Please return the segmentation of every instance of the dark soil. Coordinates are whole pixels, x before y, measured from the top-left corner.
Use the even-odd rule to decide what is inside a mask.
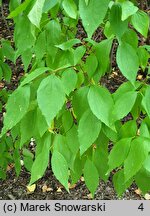
[[[8,199],[37,200],[51,199],[52,200],[68,200],[91,199],[91,195],[86,186],[83,178],[71,189],[69,193],[64,189],[56,179],[50,169],[47,170],[43,178],[36,182],[36,188],[33,194],[27,191],[27,186],[29,182],[30,178],[30,174],[23,168],[19,177],[17,179],[14,169],[10,167],[8,171],[6,180],[0,180],[0,200]],[[94,199],[103,200],[116,200],[120,199],[129,200],[139,200],[144,198],[136,193],[137,188],[134,184],[125,192],[121,198],[117,197],[117,195],[114,189],[112,182],[112,175],[107,182],[100,181],[99,186],[95,194]],[[126,80],[115,66],[115,60],[114,58],[112,63],[113,67],[113,73],[107,75],[102,78],[102,84],[106,86],[110,91],[110,92],[114,92],[122,83],[126,81]],[[8,13],[8,5],[4,3],[3,8],[3,17],[0,11],[0,39],[3,38],[8,39],[13,41],[12,37],[13,33],[13,25],[12,21],[5,20],[4,18]],[[13,72],[12,83],[0,82],[0,90],[4,88],[8,90],[14,90],[18,85],[20,79],[23,74],[23,69],[22,64],[20,60],[18,60],[16,65],[10,64]],[[82,38],[87,37],[81,23],[79,23],[78,28],[78,38]],[[100,29],[98,29],[93,37],[97,42],[101,41],[104,37]],[[2,113],[0,113],[0,128],[2,125]],[[47,187],[47,191],[45,193],[43,190],[43,186]],[[132,116],[128,116],[124,121],[128,121]],[[142,4],[141,7],[146,7],[146,4]]]
[[[27,186],[29,182],[29,179],[30,175],[23,168],[20,175],[17,179],[13,168],[8,172],[7,179],[5,180],[0,182],[0,199],[17,199],[28,200],[26,199],[33,200],[41,200],[45,199],[56,200],[68,200],[91,199],[91,197],[90,193],[84,183],[83,179],[78,182],[71,190],[70,188],[70,193],[67,192],[60,184],[56,179],[51,171],[52,170],[47,170],[46,173],[43,178],[36,183],[36,188],[34,192],[35,193],[31,193],[27,192]],[[95,194],[95,195],[94,199],[101,200],[116,200],[120,199],[127,200],[138,200],[143,199],[143,198],[135,193],[136,188],[133,184],[125,193],[121,198],[117,197],[113,187],[111,179],[106,182],[100,181],[99,186]],[[47,186],[52,191],[43,192],[42,188],[44,187],[42,186]]]

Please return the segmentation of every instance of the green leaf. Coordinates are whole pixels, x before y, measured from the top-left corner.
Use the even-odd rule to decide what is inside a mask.
[[[138,11],[138,7],[134,6],[134,4],[132,2],[128,1],[124,1],[124,3],[123,1],[121,5],[122,9],[122,18],[121,16],[122,21],[126,20],[127,18],[134,14]]]
[[[43,8],[45,1],[46,0],[36,0],[36,1],[33,7],[30,12],[29,11],[28,17],[31,22],[32,23],[38,28],[40,28],[40,23],[42,16]]]
[[[147,86],[146,89],[144,97],[143,95],[142,105],[147,113],[150,118],[150,105],[149,101],[150,95],[150,86]]]
[[[150,134],[148,126],[145,121],[143,121],[140,126],[140,136],[149,138],[150,136]]]
[[[4,117],[4,127],[3,127],[1,136],[3,136],[6,132],[14,127],[23,117],[26,113],[28,109],[29,105],[30,97],[30,86],[23,86],[25,87],[20,87],[15,91],[13,92],[8,100],[7,104],[6,105],[6,113]],[[13,112],[13,116],[12,114]]]
[[[109,167],[109,171],[111,171],[116,168],[122,165],[122,164],[126,158],[130,149],[131,143],[131,138],[126,138],[119,140],[114,146],[109,155],[109,159],[108,163]]]
[[[94,164],[91,160],[87,159],[84,166],[84,175],[85,183],[88,188],[92,194],[94,198],[94,193],[95,193],[97,186],[98,188],[99,180],[99,175],[97,170]]]
[[[88,100],[90,108],[94,115],[104,123],[108,126],[110,126],[112,122],[111,114],[113,105],[113,100],[111,95],[107,89],[100,86],[91,86],[91,87],[88,94]]]
[[[101,128],[101,122],[94,116],[90,110],[87,110],[83,115],[79,122],[78,130],[78,134],[80,145],[80,154],[82,155],[94,142],[97,138],[100,132]]]
[[[12,11],[20,5],[20,0],[12,0],[14,1],[11,0],[9,3],[9,7],[10,13]]]
[[[0,179],[5,180],[6,178],[6,171],[5,171],[1,169],[0,170]]]
[[[17,149],[15,149],[14,152],[13,157],[15,164],[15,169],[17,177],[19,176],[21,169],[20,156],[19,150]]]
[[[113,127],[111,130],[111,128],[105,125],[103,125],[102,129],[104,134],[105,134],[107,138],[109,138],[112,142],[116,142],[118,139],[118,135],[117,131],[115,131]]]
[[[74,69],[71,68],[66,70],[62,73],[62,80],[61,78],[66,94],[68,95],[74,90],[77,82],[77,75]]]
[[[21,53],[27,50],[28,49],[32,49],[30,48],[34,45],[35,39],[35,34],[34,36],[35,30],[34,26],[30,23],[29,19],[25,16],[20,16],[16,23],[15,28],[14,37],[15,45],[19,52],[20,53]]]
[[[123,95],[127,92],[134,91],[135,89],[135,87],[128,81],[126,82],[125,82],[119,86],[119,88],[114,92],[112,96],[113,96],[114,101],[116,101],[120,95]]]
[[[87,57],[85,67],[85,69],[90,79],[92,76],[93,76],[96,70],[98,65],[98,61],[95,55],[93,54],[91,54],[91,55]]]
[[[132,47],[136,49],[138,46],[138,36],[134,30],[130,29],[129,29],[123,34],[122,38],[122,42],[127,43],[132,46]]]
[[[146,172],[148,171],[143,168],[136,174],[135,179],[135,181],[138,186],[143,193],[144,194],[150,190],[150,172]]]
[[[31,185],[36,181],[42,177],[47,167],[49,162],[50,150],[51,140],[51,136],[49,132],[43,139],[43,143],[41,144],[43,144],[42,149],[41,151],[35,159],[35,161],[33,163],[31,170],[31,177],[29,185]]]
[[[119,131],[119,138],[124,138],[135,137],[137,132],[137,125],[135,120],[131,120],[129,121],[128,121],[122,125],[122,126]]]
[[[42,137],[44,133],[48,130],[48,126],[46,122],[45,118],[42,114],[41,110],[38,108],[37,109],[37,117],[36,118],[37,122],[36,122],[40,137]]]
[[[88,5],[90,0],[85,0],[86,5]]]
[[[76,5],[73,0],[63,0],[63,1],[62,5],[64,9],[68,16],[74,19],[78,18],[77,17],[77,9]]]
[[[110,63],[110,53],[112,45],[113,39],[107,39],[100,42],[100,43],[96,45],[95,50],[96,48],[96,56],[98,60],[99,64],[99,68],[98,69],[101,77],[102,76],[107,72],[108,72]],[[104,57],[105,55],[105,59]]]
[[[148,13],[147,15],[144,11],[138,10],[137,13],[135,13],[132,17],[131,21],[134,28],[141,34],[145,37],[147,37],[149,26],[149,18]]]
[[[46,52],[46,36],[45,31],[42,31],[39,35],[38,37],[34,48],[36,57],[37,59],[41,60]]]
[[[79,150],[79,143],[78,138],[77,127],[76,125],[72,125],[74,126],[70,128],[70,129],[66,134],[66,136],[67,144],[72,153],[72,155],[73,155],[75,156]]]
[[[46,13],[47,12],[52,8],[58,3],[58,0],[54,0],[48,1],[50,0],[45,0],[45,2],[43,8],[43,12]]]
[[[129,91],[131,92],[126,92],[125,94],[119,95],[119,96],[115,102],[114,107],[112,112],[114,116],[114,119],[117,120],[118,120],[124,117],[131,111],[133,106],[134,106],[137,96],[137,92],[133,91]]]
[[[45,27],[46,31],[46,36],[47,46],[47,51],[49,51],[48,49],[53,45],[59,44],[61,40],[61,27],[60,23],[56,20],[50,20]],[[51,53],[51,55],[54,55],[54,53]],[[49,39],[50,37],[50,41]]]
[[[11,42],[7,40],[3,40],[1,41],[2,43],[2,47],[3,55],[8,59],[13,62],[14,62],[15,51],[14,50],[11,45]]]
[[[23,163],[24,161],[24,166],[30,173],[31,171],[31,169],[33,165],[33,159],[30,157],[24,156]]]
[[[66,50],[71,48],[76,44],[82,42],[78,39],[72,39],[68,40],[68,41],[58,45],[54,45],[57,47],[63,50]]]
[[[44,79],[43,79],[38,89],[37,95],[37,99],[39,107],[40,108],[42,113],[45,117],[47,123],[50,127],[52,121],[56,116],[61,109],[64,104],[65,100],[65,95],[63,86],[61,80],[54,75],[51,75]]]
[[[23,156],[32,158],[33,160],[34,156],[33,153],[31,153],[28,149],[24,148],[23,149]]]
[[[66,110],[62,116],[62,122],[65,132],[65,133],[69,131],[73,126],[74,122],[73,121],[73,117],[70,111],[68,110]]]
[[[126,189],[132,184],[133,180],[133,179],[128,180],[130,181],[125,182],[124,171],[125,170],[121,170],[117,172],[113,177],[113,181],[114,187],[119,197],[120,196],[121,196]]]
[[[8,17],[10,19],[15,17],[22,13],[28,6],[30,4],[31,0],[25,0],[24,2],[17,7],[12,11],[11,12]]]
[[[34,132],[36,127],[36,115],[35,110],[31,110],[33,111],[28,112],[23,118],[21,121],[20,128],[21,136],[20,147],[21,147],[34,136]]]
[[[104,34],[108,39],[114,37],[113,30],[112,29],[109,21],[107,21],[104,28]]]
[[[74,184],[79,180],[82,174],[82,167],[83,169],[82,165],[82,161],[79,154],[77,154],[76,157],[73,162],[73,168],[70,173],[71,177],[71,183]]]
[[[110,0],[103,0],[99,1],[95,0],[90,0],[88,4],[88,6],[83,0],[79,0],[79,13],[83,23],[83,25],[90,39],[95,31],[103,21],[103,18],[104,20],[108,7],[108,3],[109,5]]]
[[[150,155],[148,155],[148,157],[145,161],[143,165],[144,169],[148,172],[150,173]]]
[[[46,71],[51,70],[50,68],[46,67],[41,67],[43,68],[38,68],[33,71],[30,72],[32,73],[27,74],[24,80],[21,82],[21,86],[25,86],[24,85],[28,84],[39,76],[46,72]]]
[[[0,62],[1,66],[1,67],[3,71],[3,75],[4,79],[8,82],[10,82],[12,74],[12,72],[10,66],[7,64],[2,62],[1,64]]]
[[[108,148],[109,140],[102,131],[101,131],[99,136],[95,143],[96,144],[96,148],[94,149],[93,156],[93,161],[98,171],[99,175],[99,177],[105,181],[106,182],[108,178],[108,175],[106,175],[108,168]],[[105,167],[104,165],[105,163]]]
[[[139,58],[140,66],[142,69],[144,71],[148,63],[148,61],[150,57],[150,55],[147,50],[143,47],[139,47],[138,50],[138,54]]]
[[[78,120],[79,119],[80,119],[85,111],[89,108],[89,106],[87,98],[88,93],[89,89],[86,85],[85,87],[83,87],[76,91],[73,97],[72,103],[74,112]]]
[[[139,69],[139,60],[135,49],[130,45],[126,43],[122,43],[118,48],[117,50],[117,54],[116,59],[117,57],[117,63],[119,68],[123,74],[129,81],[134,82],[136,78],[138,69]],[[128,65],[127,63],[128,61]]]
[[[68,167],[67,162],[63,156],[63,155],[59,153],[59,152],[55,150],[52,155],[51,163],[53,172],[55,176],[66,189],[69,193],[68,182],[68,177],[69,179],[68,172]]]
[[[3,71],[1,65],[0,67],[0,82],[2,80],[3,76]]]
[[[21,53],[21,57],[24,67],[24,69],[26,72],[32,59],[32,49],[28,49],[26,50],[25,51]]]
[[[53,143],[54,149],[53,147],[53,151],[58,151],[61,155],[62,153],[62,155],[65,159],[66,160],[69,167],[71,166],[72,153],[69,148],[67,144],[67,142],[66,137],[59,134],[57,134],[54,139]]]
[[[127,29],[128,25],[128,21],[127,20],[123,21],[121,20],[121,16],[122,12],[120,4],[116,3],[115,2],[111,8],[110,15],[109,19],[111,28],[113,32],[117,37],[121,38],[121,37]]]
[[[148,155],[148,153],[147,146],[143,143],[142,139],[138,138],[135,138],[131,143],[131,147],[128,156],[125,161],[124,164],[124,170],[125,180],[127,181],[135,175],[141,168],[144,162]]]
[[[76,65],[80,62],[86,51],[86,48],[82,46],[77,47],[74,51],[74,65]]]

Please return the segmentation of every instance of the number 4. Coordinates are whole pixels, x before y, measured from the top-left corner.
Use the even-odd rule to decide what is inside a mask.
[[[144,209],[143,203],[141,203],[138,208],[139,210],[143,211]]]

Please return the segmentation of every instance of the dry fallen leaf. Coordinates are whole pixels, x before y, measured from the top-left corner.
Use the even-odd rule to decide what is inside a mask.
[[[69,183],[68,184],[69,189],[74,189],[76,186],[76,184],[73,184],[73,185]]]
[[[83,182],[85,181],[83,175],[81,178],[82,183]]]
[[[57,193],[62,193],[62,191],[60,187],[57,189]]]
[[[141,193],[142,193],[140,189],[136,189],[135,192],[137,195],[141,195]]]
[[[144,198],[147,200],[150,200],[150,194],[145,194]]]
[[[14,165],[15,164],[9,164],[7,167],[6,171],[9,171],[13,169]]]
[[[93,199],[93,197],[91,193],[87,195],[88,199]]]
[[[138,80],[142,80],[143,78],[143,76],[142,75],[138,75],[137,78]]]
[[[44,185],[42,188],[42,191],[43,193],[53,191],[53,189],[49,187],[46,186],[48,185]]]
[[[36,188],[36,184],[34,184],[30,186],[27,186],[27,193],[33,193],[34,192]]]

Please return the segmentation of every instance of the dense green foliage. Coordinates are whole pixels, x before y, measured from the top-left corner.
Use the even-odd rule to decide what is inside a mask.
[[[4,90],[0,95],[6,105],[6,111],[4,118],[0,141],[0,178],[5,179],[7,165],[14,162],[17,175],[19,175],[21,169],[20,158],[24,161],[25,168],[31,172],[30,184],[32,184],[44,175],[45,171],[50,164],[55,176],[68,191],[68,181],[75,184],[83,174],[87,186],[93,195],[99,183],[99,178],[107,181],[111,171],[115,169],[113,180],[116,191],[120,196],[134,181],[145,194],[150,188],[150,86],[147,81],[150,70],[148,61],[150,56],[150,46],[145,44],[149,27],[149,15],[139,9],[136,1],[120,0],[113,1],[105,0],[26,0],[22,3],[18,0],[10,0],[10,14],[8,18],[12,18],[15,24],[14,35],[14,49],[8,40],[1,40],[0,57],[0,78],[10,83],[11,77],[11,70],[6,61],[7,59],[15,63],[18,57],[22,59],[25,73],[18,88],[6,98]],[[124,83],[112,94],[100,81],[104,74],[112,72],[111,56],[117,43],[116,61],[119,68],[128,81]],[[87,38],[77,40],[77,25],[80,18],[87,34]],[[95,42],[91,37],[99,26],[102,30],[106,38],[100,42]],[[139,70],[148,72],[146,79],[139,81],[136,78]],[[31,138],[35,140],[35,152],[31,152],[28,148]],[[130,113],[133,119],[122,124],[122,119]],[[114,145],[110,151],[110,141]]]

